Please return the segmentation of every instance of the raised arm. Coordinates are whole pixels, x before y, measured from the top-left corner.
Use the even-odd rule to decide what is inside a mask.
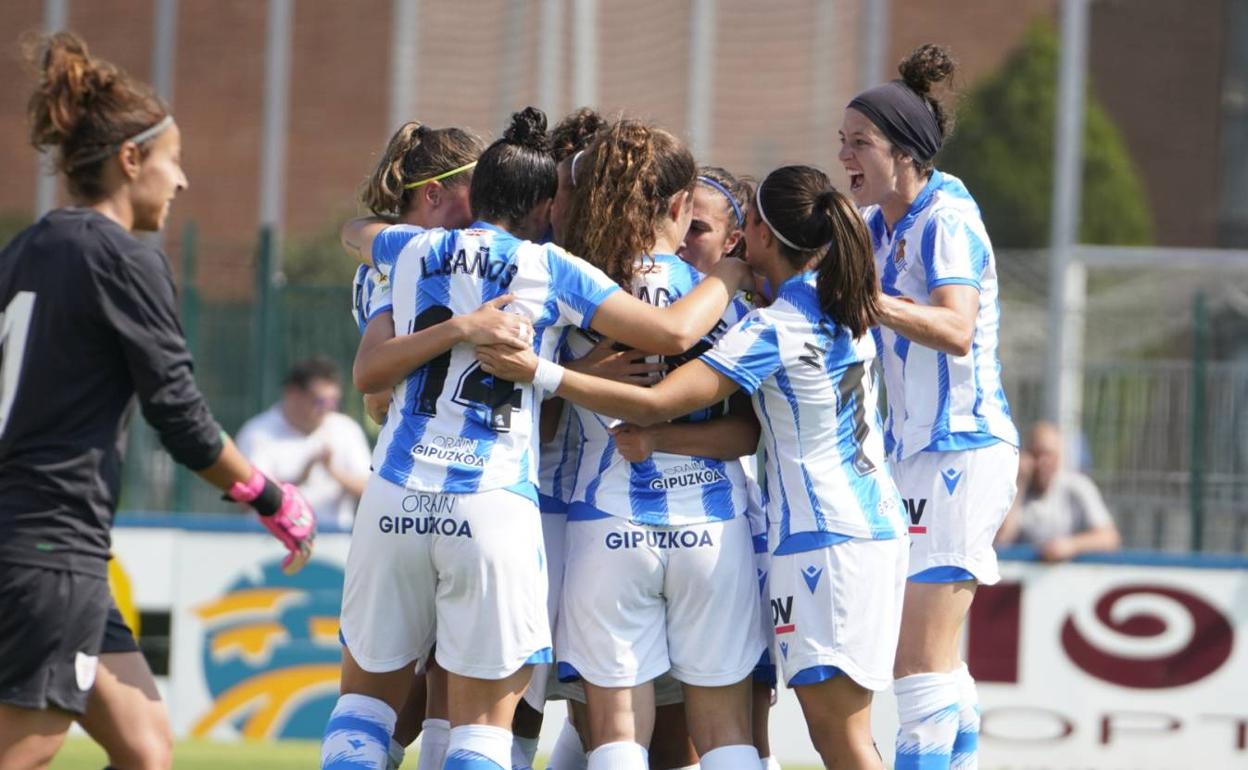
[[[365,217],[351,220],[344,224],[340,231],[340,242],[347,254],[362,264],[373,266],[372,248],[374,239],[383,230],[394,223],[378,217]]]
[[[680,354],[697,344],[718,322],[738,289],[751,281],[748,265],[737,259],[724,259],[691,291],[668,307],[656,308],[622,291],[617,291],[601,303],[591,320],[591,327],[602,334],[636,348],[664,355]]]

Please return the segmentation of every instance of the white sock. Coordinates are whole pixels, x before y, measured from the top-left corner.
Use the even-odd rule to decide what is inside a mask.
[[[978,749],[980,725],[980,706],[975,681],[970,674],[965,663],[952,672],[958,691],[958,700],[959,708],[957,733],[952,749],[950,770],[978,770]]]
[[[453,727],[450,732],[450,739],[447,747],[444,770],[509,770],[513,737],[510,730],[486,725],[473,724]]]
[[[340,696],[326,726],[322,744],[321,770],[344,770],[361,767],[385,767],[388,760],[388,750],[397,718],[395,711],[386,703],[378,699],[358,694],[345,694]]]
[[[769,756],[761,759],[760,760],[762,770],[781,770],[781,766],[778,760],[773,756]]]
[[[387,770],[398,770],[405,758],[405,748],[391,736],[388,752],[388,759]]]
[[[450,725],[448,720],[442,719],[425,719],[422,724],[422,730],[420,736],[420,745],[416,770],[441,770],[445,760],[450,733]]]
[[[953,674],[924,673],[907,676],[894,682],[894,689],[897,698],[900,722],[896,746],[895,770],[944,770],[949,767],[952,749],[958,728],[958,690]]]
[[[761,761],[756,748],[750,744],[724,746],[714,749],[700,756],[700,767],[704,770],[753,770],[759,766]]]
[[[587,766],[589,770],[648,770],[648,753],[644,747],[637,743],[629,741],[606,743],[589,753]]]
[[[579,735],[570,720],[565,719],[558,736],[546,770],[587,770],[587,756],[581,743]]]
[[[539,739],[517,736],[513,734],[513,740],[511,750],[511,763],[513,770],[531,770],[537,750]]]

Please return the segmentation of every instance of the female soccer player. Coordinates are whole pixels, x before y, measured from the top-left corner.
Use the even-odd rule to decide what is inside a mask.
[[[676,254],[704,274],[725,257],[745,257],[745,213],[753,196],[753,184],[719,167],[706,166],[700,169],[693,199],[693,214],[689,230]],[[763,585],[760,589],[761,610],[760,621],[767,647],[754,672],[752,715],[754,744],[766,770],[778,770],[779,762],[771,756],[768,732],[768,719],[776,681],[775,666],[771,659],[772,630],[770,601],[765,588],[765,577],[771,568],[767,543],[767,523],[760,490],[755,480],[757,457],[753,455],[741,458],[749,490],[748,518],[755,552],[755,568]],[[653,429],[630,428],[627,434],[616,433],[617,444],[632,462],[641,461],[628,456],[629,451],[644,456],[656,437]],[[641,443],[640,447],[624,447],[627,439]]]
[[[192,377],[190,356],[178,322],[172,275],[163,254],[133,237],[132,231],[157,231],[164,225],[172,200],[188,183],[180,165],[180,131],[167,109],[146,87],[109,63],[90,56],[84,42],[69,33],[40,40],[32,56],[41,78],[28,104],[33,146],[54,151],[75,206],[54,210],[15,237],[0,254],[0,558],[0,767],[43,768],[49,764],[75,718],[105,747],[114,766],[170,767],[172,746],[167,718],[150,672],[118,613],[110,620],[111,599],[106,579],[111,527],[119,493],[123,443],[135,399],[174,459],[258,512],[264,525],[290,550],[283,566],[297,571],[310,555],[315,528],[312,512],[293,485],[278,485],[251,467],[217,425]]]
[[[487,303],[510,304],[531,323],[537,339],[523,339],[548,356],[563,326],[580,323],[627,342],[651,341],[666,353],[685,349],[711,328],[746,274],[734,265],[718,270],[677,306],[657,310],[622,293],[607,277],[558,248],[530,242],[547,231],[556,175],[546,142],[544,114],[528,107],[480,158],[470,188],[470,203],[478,219],[469,229],[430,231],[360,219],[344,227],[344,243],[355,245],[361,260],[380,269],[392,283],[396,324],[412,357],[406,362],[391,358],[357,361],[356,380],[366,391],[399,384],[375,454],[377,468],[361,502],[348,559],[341,628],[346,645],[361,670],[348,682],[326,728],[322,762],[328,768],[383,765],[397,709],[406,693],[411,665],[427,657],[436,640],[437,661],[449,674],[450,739],[445,768],[509,766],[512,716],[535,663],[550,662],[550,638],[545,605],[546,578],[536,491],[536,457],[531,453],[537,391],[487,376],[473,360],[472,347],[458,340],[452,320]]]
[[[792,166],[775,170],[759,185],[744,228],[749,263],[779,290],[770,307],[752,311],[699,359],[686,363],[652,388],[623,385],[565,370],[528,352],[484,347],[476,352],[486,371],[517,382],[529,379],[571,402],[642,425],[654,424],[722,401],[740,389],[750,394],[763,427],[768,495],[767,511],[775,536],[769,583],[782,671],[802,704],[812,740],[829,768],[883,768],[870,734],[871,691],[887,688],[898,633],[908,547],[897,490],[888,473],[871,369],[876,347],[867,332],[879,309],[869,235],[849,200],[831,187],[824,173],[810,167]]]
[[[560,399],[548,399],[542,404],[539,470],[539,495],[548,579],[547,609],[551,628],[555,628],[562,589],[567,506],[576,480],[576,461],[579,456],[581,439],[579,422],[572,407],[565,408]],[[551,154],[556,163],[558,185],[551,206],[551,231],[554,243],[561,245],[571,191],[570,170],[572,156],[584,149],[599,131],[607,126],[607,121],[591,108],[581,108],[564,117],[550,133]],[[541,729],[545,703],[551,695],[549,685],[555,682],[553,667],[543,664],[538,666],[518,708],[514,728],[516,736],[512,770],[525,770],[532,766]],[[573,723],[574,712],[584,707],[570,699],[568,717],[562,725],[549,765],[560,770],[583,768],[586,762],[584,747]],[[604,364],[626,374],[652,366],[624,361],[608,350],[605,355],[586,361],[596,365],[595,371],[605,377]]]
[[[473,222],[467,196],[472,170],[485,144],[469,131],[454,127],[437,129],[412,121],[402,125],[391,138],[375,169],[361,189],[361,202],[375,215],[397,223],[426,228],[462,228]],[[418,770],[440,770],[450,730],[446,712],[446,677],[431,659],[428,670],[415,676],[408,701],[400,711],[390,749],[390,767],[399,767],[409,744],[422,734]],[[394,337],[391,290],[388,281],[375,269],[361,264],[356,273],[352,295],[352,311],[363,338],[360,348],[372,348]],[[392,394],[388,388],[380,392],[364,394],[366,409],[377,423],[384,422]],[[344,657],[344,665],[351,665],[348,652]]]
[[[585,439],[568,525],[566,577],[556,643],[561,668],[575,670],[585,682],[592,745],[589,766],[645,767],[655,719],[655,679],[668,672],[682,684],[692,738],[705,767],[758,767],[758,755],[750,743],[748,676],[763,650],[746,509],[746,480],[737,459],[757,447],[758,425],[749,414],[737,421],[710,420],[725,413],[722,406],[688,416],[690,422],[705,423],[708,438],[696,446],[668,444],[644,463],[629,463],[617,450],[607,417],[577,408]],[[633,120],[622,120],[603,132],[577,160],[567,228],[569,249],[585,254],[634,295],[660,307],[684,295],[701,280],[697,271],[674,255],[689,227],[697,169],[688,150],[668,133]],[[583,354],[593,341],[573,334],[567,342],[575,355]],[[698,355],[709,343],[676,357],[676,362]],[[733,307],[730,321],[744,312]],[[692,538],[696,547],[681,547]]]
[[[692,219],[677,255],[700,272],[706,272],[726,256],[742,257],[745,250],[743,237],[744,213],[752,194],[752,187],[720,167],[702,167],[699,171],[692,199]],[[683,443],[687,451],[697,455],[714,454],[719,441],[715,422],[682,422],[647,428],[627,425],[616,430],[614,438],[621,455],[632,464],[646,462],[654,451],[666,451],[668,441]],[[689,736],[683,701],[669,706],[659,702],[649,752],[650,767],[657,770],[698,765],[698,756]],[[775,764],[767,740],[767,720],[775,674],[765,649],[759,665],[755,668],[752,713],[754,744],[766,768]],[[752,454],[740,460],[749,492],[747,515],[753,540],[757,573],[763,576],[767,574],[766,522],[754,478],[756,458]],[[764,585],[759,592],[761,602],[760,625],[765,640],[771,639],[770,605]],[[747,304],[738,299],[723,320],[725,330],[748,312]]]
[[[888,398],[887,442],[896,480],[908,508],[913,547],[895,675],[900,722],[896,758],[897,768],[975,768],[979,719],[975,684],[959,654],[959,636],[977,586],[999,580],[993,538],[1013,500],[1018,458],[1018,438],[1002,388],[997,347],[999,316],[997,276],[991,245],[976,204],[960,180],[933,168],[932,160],[950,131],[952,117],[930,92],[933,85],[951,78],[955,66],[945,49],[929,44],[917,49],[899,65],[902,78],[865,91],[849,103],[842,122],[840,159],[850,177],[852,194],[868,223],[882,286],[877,340],[880,346]]]

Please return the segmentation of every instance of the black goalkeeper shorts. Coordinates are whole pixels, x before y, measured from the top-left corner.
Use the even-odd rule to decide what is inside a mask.
[[[71,571],[13,564],[0,564],[0,702],[19,707],[42,710],[54,707],[78,715],[85,711],[88,693],[93,685],[112,600],[107,581],[103,578]]]

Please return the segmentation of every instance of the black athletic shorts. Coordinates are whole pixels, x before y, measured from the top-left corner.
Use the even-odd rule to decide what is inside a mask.
[[[0,703],[32,709],[56,708],[76,714],[84,713],[89,692],[93,684],[112,599],[106,579],[66,570],[0,563]]]
[[[121,653],[138,652],[140,648],[132,631],[121,614],[115,602],[111,601],[109,609],[100,653]]]

